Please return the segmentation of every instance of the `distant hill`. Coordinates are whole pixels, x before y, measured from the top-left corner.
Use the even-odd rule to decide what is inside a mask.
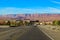
[[[4,15],[0,16],[0,19],[14,19],[12,18],[19,19],[23,19],[21,20],[28,19],[33,20],[46,21],[51,21],[56,20],[60,20],[60,14],[7,14],[9,15]]]

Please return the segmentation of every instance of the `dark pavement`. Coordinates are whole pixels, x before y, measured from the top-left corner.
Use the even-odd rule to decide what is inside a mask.
[[[25,33],[31,29],[31,27],[27,26],[20,26],[18,27],[14,27],[4,28],[0,28],[0,40],[16,40],[17,38]]]
[[[41,30],[36,27],[32,27],[34,28],[30,28],[32,29],[30,30],[26,33],[22,35],[22,36],[17,39],[18,40],[52,40],[44,34]]]

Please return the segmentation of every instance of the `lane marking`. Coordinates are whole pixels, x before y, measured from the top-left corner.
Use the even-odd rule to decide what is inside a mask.
[[[3,34],[7,33],[11,31],[13,31],[19,28],[14,28],[12,29],[11,29],[4,31],[0,33],[0,36]]]
[[[49,33],[47,33],[41,29],[41,26],[40,28],[38,27],[41,31],[51,39],[54,40],[50,35],[47,34]]]
[[[19,28],[15,28],[14,30],[13,29],[12,30],[9,30],[9,32],[7,31],[8,32],[2,33],[6,35],[2,35],[0,39],[5,39],[6,37],[9,37],[9,35],[11,35],[19,31],[26,31],[26,28],[23,29],[19,29],[20,27]],[[22,34],[19,34],[22,35],[24,32]],[[27,29],[27,30],[29,30]],[[6,33],[6,34],[5,33]]]

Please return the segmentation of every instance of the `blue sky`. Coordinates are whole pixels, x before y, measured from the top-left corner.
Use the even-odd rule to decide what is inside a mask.
[[[44,13],[49,13],[53,14],[56,13],[60,13],[60,0],[0,0],[0,15],[5,14],[21,14],[28,13],[26,14],[31,13],[32,14],[37,13],[41,13],[39,14]]]

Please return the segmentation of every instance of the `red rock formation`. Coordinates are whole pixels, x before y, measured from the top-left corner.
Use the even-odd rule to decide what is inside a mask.
[[[22,17],[24,19],[36,20],[43,21],[51,21],[56,20],[60,20],[60,14],[27,14],[29,15],[21,14],[15,14],[17,15],[12,14],[10,15],[8,15],[0,16],[0,19],[6,19],[17,18]]]

